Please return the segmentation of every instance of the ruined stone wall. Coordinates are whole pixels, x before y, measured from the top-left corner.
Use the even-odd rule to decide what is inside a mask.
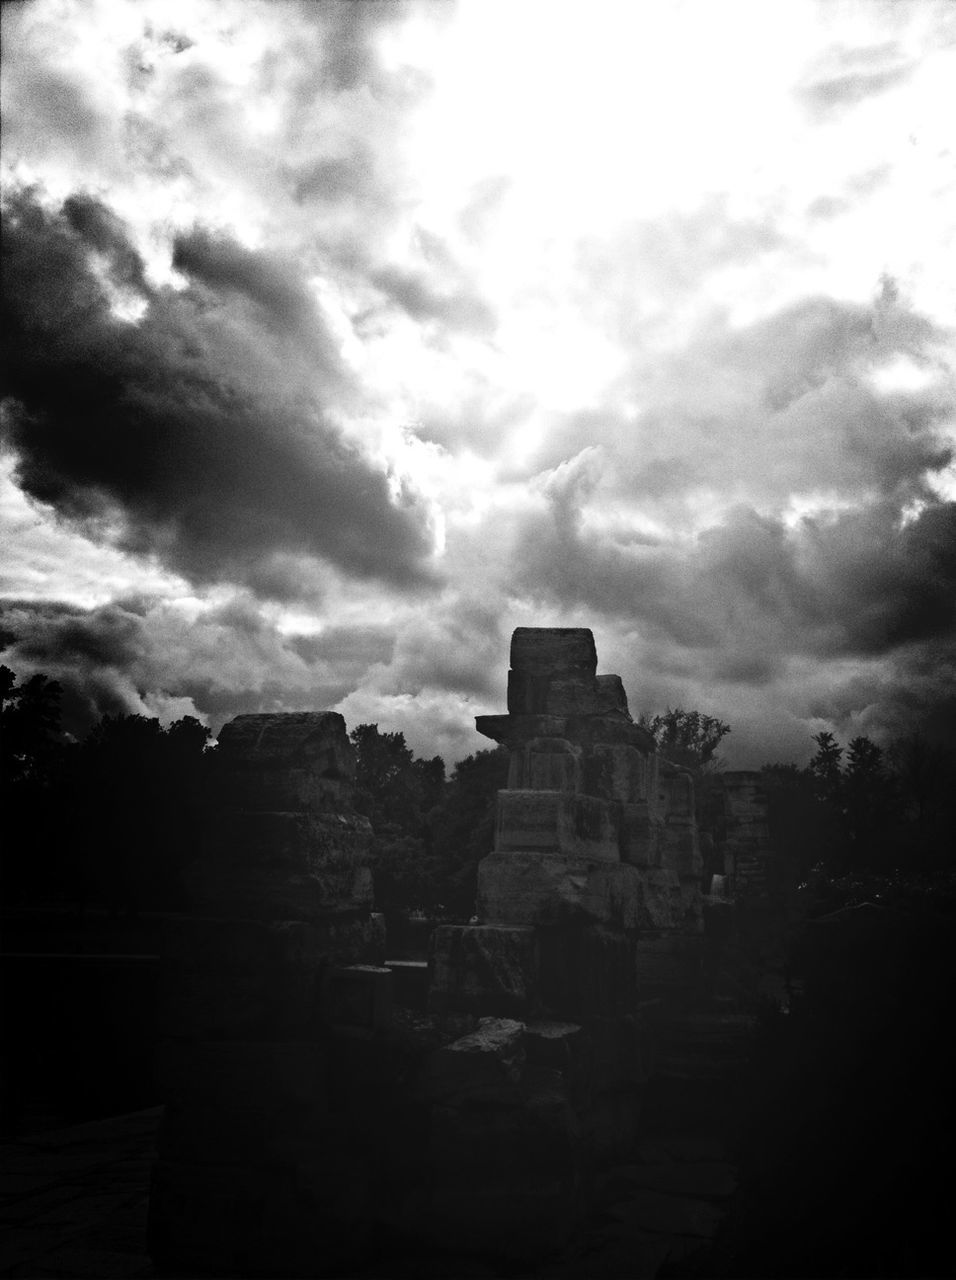
[[[351,809],[354,758],[342,718],[334,713],[241,716],[223,728],[218,747],[218,814],[187,883],[193,913],[169,925],[163,961],[159,1082],[166,1103],[151,1194],[150,1243],[154,1257],[177,1268],[312,1274],[315,1257],[335,1257],[335,1229],[354,1218],[365,1198],[368,1169],[362,1142],[336,1106],[334,1037],[336,1022],[371,1026],[386,1015],[389,972],[381,967],[385,942],[382,918],[372,914],[369,822]]]
[[[479,1108],[466,1092],[443,1108],[439,1121],[454,1138],[448,1144],[467,1168],[467,1143],[478,1128],[510,1134],[499,1152],[495,1222],[509,1229],[508,1206],[521,1203],[526,1225],[536,1217],[560,1240],[584,1205],[580,1185],[596,1162],[627,1149],[636,1133],[648,1070],[649,1039],[641,1020],[643,967],[649,958],[653,991],[686,980],[687,942],[701,936],[700,864],[691,778],[660,759],[650,733],[632,722],[619,676],[598,676],[593,635],[586,629],[517,629],[512,639],[507,715],[478,717],[478,730],[510,749],[509,786],[498,794],[495,847],[478,866],[478,925],[439,927],[432,944],[430,1009],[450,1027],[468,1028],[468,1019],[484,1019],[461,1043],[474,1055],[481,1037],[502,1037],[531,1064],[531,1076],[515,1071],[514,1088],[524,1081],[523,1138],[508,1126],[509,1106],[486,1101]],[[513,1142],[523,1146],[537,1174],[537,1199],[530,1195],[528,1177],[517,1187],[507,1154]],[[541,1169],[550,1173],[552,1210],[542,1188]],[[471,1212],[463,1200],[457,1216],[463,1228]],[[535,1091],[546,1088],[547,1108]]]
[[[316,1275],[346,1272],[361,1258],[362,1242],[384,1231],[443,1249],[538,1257],[565,1244],[588,1209],[594,1167],[628,1150],[635,1137],[649,1069],[648,1002],[687,984],[701,930],[700,859],[690,777],[661,759],[650,735],[632,721],[619,677],[597,675],[593,636],[585,629],[521,629],[512,638],[507,715],[479,717],[478,729],[510,749],[509,786],[498,795],[495,844],[478,868],[478,924],[438,927],[430,943],[428,1015],[392,1008],[382,920],[373,914],[368,822],[352,809],[353,756],[342,719],[333,713],[239,717],[220,733],[218,815],[188,884],[194,913],[172,926],[165,951],[162,1083],[166,1104],[151,1202],[151,1245],[158,1262],[182,1269]]]

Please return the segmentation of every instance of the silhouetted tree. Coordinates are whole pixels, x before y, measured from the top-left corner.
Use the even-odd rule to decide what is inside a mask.
[[[706,770],[714,770],[720,766],[716,753],[722,739],[731,732],[730,726],[716,718],[695,710],[687,711],[678,707],[649,718],[642,714],[638,722],[652,734],[660,750],[668,759],[699,774]]]
[[[474,911],[478,862],[493,850],[497,791],[507,786],[509,753],[503,746],[474,753],[456,764],[442,802],[433,816],[435,848],[439,863],[444,903],[453,914],[467,919]]]
[[[5,666],[0,668],[0,836],[2,840],[2,889],[4,902],[59,896],[63,887],[68,845],[60,799],[68,747],[60,730],[61,685],[38,672],[19,685],[14,673]]]
[[[376,724],[361,724],[351,731],[350,738],[356,750],[356,807],[368,816],[376,837],[373,851],[376,903],[381,910],[396,911],[419,907],[435,907],[440,900],[440,875],[433,848],[430,814],[440,799],[445,783],[444,761],[437,756],[429,760],[416,758],[401,732],[381,732]]]

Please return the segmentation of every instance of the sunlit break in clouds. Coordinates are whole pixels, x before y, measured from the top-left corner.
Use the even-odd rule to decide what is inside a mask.
[[[41,670],[65,684],[69,723],[78,734],[102,711],[198,716],[215,729],[239,711],[331,708],[404,734],[416,751],[453,761],[480,747],[473,716],[503,709],[508,636],[516,625],[592,626],[603,669],[622,673],[634,714],[691,705],[732,724],[723,759],[740,767],[809,756],[813,732],[951,735],[956,727],[956,355],[956,155],[956,10],[950,3],[630,3],[378,2],[31,0],[3,7],[3,393],[0,495],[4,544],[0,659],[22,676]]]

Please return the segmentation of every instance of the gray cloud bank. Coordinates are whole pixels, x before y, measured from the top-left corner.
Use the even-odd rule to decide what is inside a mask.
[[[142,262],[115,215],[91,197],[76,194],[57,215],[46,212],[28,191],[10,198],[5,221],[2,319],[7,347],[3,383],[7,439],[19,458],[18,480],[26,492],[74,521],[116,523],[118,544],[137,553],[150,553],[195,582],[239,582],[265,598],[305,599],[321,590],[320,563],[351,577],[382,580],[406,588],[428,585],[431,543],[426,512],[410,492],[392,496],[387,476],[345,439],[335,415],[356,402],[357,393],[315,306],[288,263],[201,230],[176,238],[173,263],[189,280],[184,291],[150,287]],[[118,317],[116,296],[145,309],[135,323]]]

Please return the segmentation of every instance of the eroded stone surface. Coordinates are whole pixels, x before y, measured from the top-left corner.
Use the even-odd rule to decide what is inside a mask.
[[[478,867],[478,914],[482,920],[503,924],[562,925],[569,927],[591,923],[610,925],[625,930],[636,928],[640,917],[642,884],[639,870],[626,864],[601,861],[591,862],[542,851],[524,851],[489,855]]]
[[[538,950],[536,934],[532,928],[496,925],[454,926],[439,926],[433,933],[430,946],[430,975],[429,1008],[433,1013],[464,1012],[487,1016],[497,1014],[512,1017],[527,1017],[533,1012],[538,992]]]
[[[323,810],[350,807],[355,773],[355,754],[342,716],[335,712],[267,713],[242,715],[225,724],[219,734],[216,762],[225,803],[245,809],[285,810],[290,809]]]
[[[507,790],[499,792],[496,821],[495,852],[540,850],[583,859],[614,861],[619,860],[619,811],[613,803],[593,797],[552,790]]]

